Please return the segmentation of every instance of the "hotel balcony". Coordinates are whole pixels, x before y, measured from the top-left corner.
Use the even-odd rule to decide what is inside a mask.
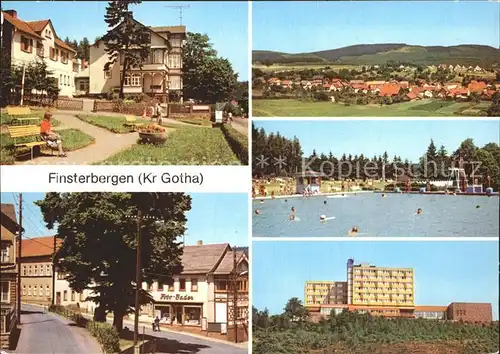
[[[129,70],[131,71],[168,71],[168,68],[166,64],[162,63],[144,63],[141,68],[137,66],[138,67],[133,67]],[[120,70],[123,71],[123,65],[120,65]]]

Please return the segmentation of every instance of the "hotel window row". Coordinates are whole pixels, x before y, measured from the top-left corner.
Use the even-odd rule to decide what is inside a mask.
[[[22,269],[23,275],[24,276],[51,276],[52,274],[52,268],[50,264],[45,264],[47,265],[23,265]]]
[[[43,297],[41,296],[50,297],[51,295],[50,286],[48,285],[25,285],[24,283],[22,291],[22,296],[26,296]]]
[[[69,60],[70,56],[69,52],[52,47],[51,46],[49,56],[51,60],[56,61],[60,60],[63,64],[67,64]],[[21,40],[20,44],[21,46],[21,50],[27,53],[33,53],[33,47],[34,43],[33,39],[29,38],[25,36],[21,36]],[[42,41],[36,41],[36,54],[40,57],[44,58],[44,47]]]
[[[60,74],[59,82],[59,86],[74,86],[74,82],[72,81],[70,76],[68,75],[64,75]]]

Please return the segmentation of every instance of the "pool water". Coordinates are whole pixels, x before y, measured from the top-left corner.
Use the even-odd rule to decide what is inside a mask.
[[[259,209],[260,215],[253,214],[253,236],[260,237],[332,237],[347,236],[353,226],[357,226],[359,231],[358,236],[393,236],[406,237],[413,236],[446,237],[450,236],[474,237],[499,237],[499,197],[403,194],[387,194],[383,197],[377,193],[364,193],[356,195],[352,194],[345,198],[329,198],[322,196],[313,197],[266,200],[262,203],[258,200],[253,200],[253,211]],[[296,209],[297,220],[293,221],[288,220],[293,205]],[[319,221],[321,214],[332,219],[323,222]],[[423,210],[419,216],[416,212],[419,207]]]

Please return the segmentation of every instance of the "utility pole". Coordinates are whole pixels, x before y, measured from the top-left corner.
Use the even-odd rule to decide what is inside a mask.
[[[24,97],[24,93],[25,75],[25,64],[23,64],[22,80],[21,85],[21,94],[20,103],[21,107],[23,105]]]
[[[139,301],[140,291],[142,287],[141,283],[141,228],[142,214],[142,210],[139,209],[137,216],[137,236],[136,259],[136,282],[135,305],[134,333],[134,346],[138,344],[139,322]]]
[[[179,14],[180,24],[182,26],[183,13],[183,9],[188,8],[191,6],[189,5],[165,5],[165,7],[174,8],[172,9],[177,9],[179,10]]]
[[[21,324],[21,291],[22,287],[21,284],[21,280],[22,250],[22,234],[23,230],[22,225],[22,212],[23,208],[22,203],[22,192],[19,195],[19,230],[18,259],[17,288],[17,312],[18,324]]]
[[[53,247],[52,267],[52,302],[51,300],[52,305],[56,305],[55,300],[55,296],[56,292],[55,285],[56,261],[55,263],[56,251],[56,237],[54,234]]]
[[[238,299],[238,283],[237,266],[237,262],[236,247],[234,247],[233,250],[233,315],[234,333],[235,343],[238,343],[238,322],[237,324],[238,316],[238,305],[237,307]]]

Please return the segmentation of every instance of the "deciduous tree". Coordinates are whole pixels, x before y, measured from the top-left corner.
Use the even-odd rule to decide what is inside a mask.
[[[183,49],[183,79],[184,97],[201,101],[205,103],[213,103],[227,101],[237,84],[237,75],[233,70],[231,63],[225,58],[218,57],[216,51],[211,44],[207,35],[198,33],[188,33],[186,43]]]
[[[86,300],[92,300],[100,306],[96,313],[111,312],[114,316],[114,325],[120,332],[123,324],[123,317],[134,309],[136,252],[138,229],[137,215],[140,210],[143,214],[140,230],[141,240],[141,272],[143,281],[151,283],[154,279],[169,284],[173,274],[177,274],[183,269],[179,261],[183,251],[176,239],[186,231],[186,212],[191,208],[191,197],[181,193],[48,193],[43,200],[37,202],[48,228],[55,229],[57,236],[62,242],[55,256],[57,266],[67,275],[66,279],[74,291],[81,292],[85,289],[90,289],[94,293]],[[141,291],[141,305],[151,300],[147,292]]]

